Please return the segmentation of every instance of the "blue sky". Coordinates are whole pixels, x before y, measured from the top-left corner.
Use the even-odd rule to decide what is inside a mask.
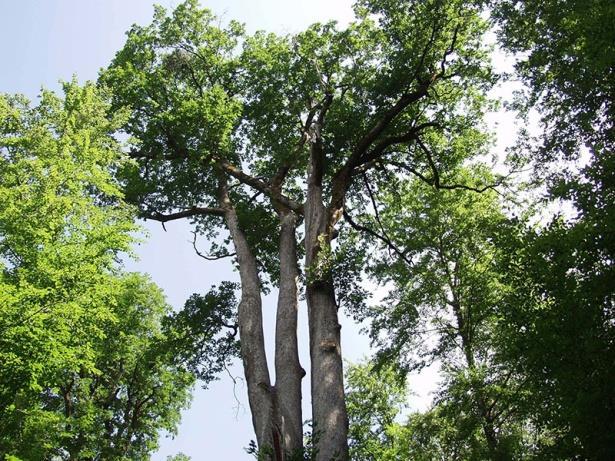
[[[126,30],[134,23],[147,24],[153,14],[152,0],[0,0],[0,92],[22,93],[34,100],[42,87],[57,89],[59,80],[70,80],[74,74],[81,81],[96,79],[99,69],[106,66],[124,42]],[[210,459],[250,459],[243,449],[253,437],[244,386],[240,378],[235,388],[230,377],[225,376],[205,391],[197,387],[191,408],[185,412],[176,438],[162,438],[160,451],[151,459],[164,461],[168,455],[184,452],[195,461]],[[195,256],[190,241],[190,227],[183,222],[167,223],[167,233],[157,224],[147,224],[149,239],[138,247],[139,261],[127,263],[127,269],[147,272],[164,289],[169,302],[178,309],[190,294],[205,291],[212,285],[223,280],[236,279],[228,261],[207,262]],[[237,19],[246,23],[249,31],[263,29],[279,32],[294,32],[313,22],[334,19],[344,23],[352,18],[351,2],[346,0],[245,0],[201,1],[202,5],[210,8],[225,19]],[[368,353],[368,341],[350,320],[342,320],[344,356],[349,360],[356,361]],[[275,292],[264,300],[266,336],[272,339],[275,299]],[[300,339],[304,345],[301,358],[304,368],[309,371],[307,344],[307,316],[302,305]],[[304,398],[305,418],[309,418],[309,375],[304,381]],[[159,4],[169,7],[177,6],[178,1],[158,0]],[[236,366],[229,371],[239,379],[242,373],[240,367]]]

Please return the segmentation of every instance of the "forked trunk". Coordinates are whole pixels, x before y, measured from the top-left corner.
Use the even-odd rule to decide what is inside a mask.
[[[302,452],[303,438],[301,399],[301,381],[305,373],[299,363],[297,337],[298,293],[297,288],[298,271],[296,237],[296,218],[293,212],[280,212],[280,281],[276,325],[275,353],[276,387],[271,386],[264,343],[261,292],[261,286],[256,259],[239,224],[236,212],[229,199],[226,184],[222,183],[220,201],[225,212],[224,217],[232,238],[237,256],[241,283],[241,297],[238,316],[241,350],[250,408],[260,456],[277,461],[283,461]]]

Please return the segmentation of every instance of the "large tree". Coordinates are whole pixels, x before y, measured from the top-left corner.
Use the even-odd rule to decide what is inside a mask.
[[[130,154],[136,161],[125,173],[127,193],[139,206],[143,216],[163,221],[189,217],[197,224],[198,230],[212,236],[225,229],[235,249],[216,247],[216,256],[235,255],[241,281],[241,298],[238,314],[241,349],[253,421],[259,447],[276,459],[301,448],[300,381],[303,373],[297,358],[297,233],[301,235],[310,342],[312,411],[317,460],[348,459],[347,424],[336,291],[339,278],[332,263],[332,248],[350,193],[359,205],[369,197],[363,181],[367,172],[380,180],[398,168],[409,171],[426,181],[445,186],[449,169],[482,148],[485,138],[473,135],[486,103],[485,92],[493,82],[481,36],[486,30],[479,4],[460,1],[359,1],[355,6],[356,20],[343,30],[334,23],[316,24],[294,36],[278,36],[261,32],[247,37],[237,22],[222,28],[217,18],[191,0],[180,5],[169,17],[160,7],[151,26],[131,28],[126,44],[99,80],[113,89],[115,108],[128,107],[132,113],[124,129],[134,139]],[[280,288],[276,332],[276,383],[272,386],[263,344],[261,295],[266,277]]]

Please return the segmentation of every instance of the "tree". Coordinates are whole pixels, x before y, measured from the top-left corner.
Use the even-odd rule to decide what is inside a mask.
[[[188,456],[182,453],[180,453],[178,454],[173,456],[169,456],[167,457],[167,461],[190,461],[191,458]]]
[[[312,411],[317,443],[317,459],[347,458],[347,426],[334,273],[329,263],[332,242],[345,209],[347,194],[360,195],[358,177],[384,163],[391,168],[407,167],[426,180],[445,183],[445,171],[484,141],[479,135],[456,154],[444,147],[473,129],[486,102],[484,92],[493,82],[480,39],[487,26],[480,16],[480,6],[463,2],[405,2],[367,1],[356,4],[357,21],[342,31],[333,23],[315,25],[295,36],[280,37],[260,32],[247,38],[235,21],[223,29],[212,14],[188,0],[169,16],[159,7],[151,27],[132,27],[126,44],[99,81],[113,89],[115,107],[130,107],[132,116],[124,128],[135,140],[130,155],[137,161],[126,176],[127,194],[140,207],[142,216],[164,221],[188,217],[209,237],[226,228],[235,251],[217,248],[217,256],[235,254],[243,291],[238,314],[242,354],[253,421],[259,447],[271,449],[274,459],[301,447],[300,381],[302,374],[296,355],[297,263],[297,224],[304,223],[302,246],[309,318],[312,389]],[[280,289],[276,335],[276,384],[271,386],[263,344],[260,294],[265,273]]]
[[[525,109],[535,108],[541,116],[544,132],[534,150],[521,145],[537,164],[540,175],[546,169],[555,169],[548,184],[548,199],[568,201],[577,213],[570,218],[558,216],[544,228],[520,230],[516,243],[509,248],[510,260],[505,269],[516,288],[511,299],[510,331],[517,332],[510,353],[524,358],[520,363],[534,390],[540,423],[551,428],[557,436],[552,446],[544,449],[553,456],[608,459],[613,457],[612,423],[615,407],[608,383],[612,381],[614,318],[613,306],[615,202],[613,198],[614,165],[613,161],[614,67],[613,28],[608,26],[613,20],[615,12],[609,2],[596,1],[534,2],[503,1],[497,3],[494,11],[501,28],[500,39],[503,46],[514,52],[523,52],[516,70],[529,86],[528,98],[522,101]],[[585,165],[566,162],[583,158],[585,152]]]
[[[110,134],[119,126],[119,118],[106,119],[107,107],[92,85],[80,88],[74,83],[64,85],[65,99],[60,98],[49,92],[43,92],[39,106],[33,107],[21,96],[3,96],[0,100],[1,153],[0,162],[0,208],[1,296],[0,383],[2,451],[6,451],[6,444],[20,439],[13,435],[23,430],[24,411],[36,409],[40,396],[51,383],[58,383],[63,371],[94,368],[92,339],[102,335],[101,323],[111,321],[112,289],[108,288],[115,256],[129,248],[130,233],[134,228],[129,209],[116,203],[121,195],[107,168],[118,160],[119,148]]]
[[[276,456],[302,450],[302,428],[300,382],[304,373],[298,361],[296,333],[297,299],[297,266],[294,206],[258,178],[251,182],[281,200],[274,200],[283,231],[280,235],[280,266],[275,268],[280,284],[280,289],[276,341],[276,386],[272,388],[264,350],[261,304],[261,283],[255,250],[273,259],[270,253],[278,246],[273,238],[277,219],[272,209],[250,201],[246,192],[228,183],[234,174],[248,177],[229,161],[239,159],[234,149],[236,143],[231,137],[242,105],[233,96],[238,90],[233,76],[239,69],[239,61],[232,55],[243,29],[234,22],[226,30],[218,27],[212,14],[199,9],[196,2],[188,2],[179,6],[170,18],[159,7],[152,26],[143,28],[133,27],[125,46],[101,80],[114,88],[116,105],[130,105],[134,110],[126,130],[139,140],[130,154],[139,162],[125,172],[130,179],[127,183],[127,195],[141,205],[143,216],[164,221],[192,216],[201,231],[213,236],[224,222],[236,251],[220,249],[214,257],[237,256],[242,293],[238,314],[242,353],[255,432],[260,447],[276,451]],[[254,232],[246,234],[248,222]]]
[[[349,366],[347,370],[346,398],[349,416],[349,434],[350,458],[357,461],[401,459],[405,458],[400,451],[400,445],[403,446],[403,438],[398,436],[403,432],[403,426],[396,421],[405,405],[408,395],[404,379],[400,380],[398,375],[392,368],[382,369],[376,373],[373,364],[369,363]]]
[[[615,18],[611,2],[600,0],[530,1],[504,0],[495,2],[493,11],[494,17],[500,27],[499,35],[500,43],[506,50],[516,53],[522,53],[516,66],[517,73],[528,86],[527,99],[520,101],[526,109],[533,107],[539,111],[544,128],[544,134],[539,152],[542,156],[541,160],[576,159],[581,153],[580,146],[586,145],[599,157],[608,155],[613,149],[613,122],[615,111],[613,100],[615,89],[613,76],[615,60],[615,31],[609,26]]]
[[[169,309],[159,289],[141,275],[128,274],[114,284],[116,299],[112,310],[114,321],[101,325],[102,337],[93,344],[94,367],[90,370],[82,369],[78,370],[64,369],[58,382],[50,383],[39,398],[40,411],[36,418],[43,417],[44,425],[38,426],[39,421],[30,417],[21,436],[25,447],[38,447],[44,459],[52,455],[71,460],[105,459],[116,460],[148,460],[158,446],[159,431],[164,430],[174,433],[180,418],[180,412],[189,403],[194,377],[182,364],[176,364],[161,328],[161,320]],[[42,434],[50,429],[50,420],[56,419],[57,432],[46,437]],[[41,459],[26,451],[18,452],[27,459]]]
[[[411,459],[421,461],[446,460],[454,460],[458,461],[487,459],[484,437],[466,408],[458,406],[457,402],[440,401],[425,412],[413,412],[403,416],[402,410],[406,406],[408,393],[405,379],[392,367],[379,367],[372,363],[350,366],[348,372],[347,395],[350,424],[350,441],[351,460],[395,461]]]
[[[364,216],[354,226],[361,231],[372,221],[372,228],[380,226],[378,239],[372,235],[368,245],[380,244],[381,252],[371,255],[370,272],[377,282],[391,289],[383,305],[355,310],[359,319],[371,321],[370,335],[377,348],[376,363],[395,366],[403,374],[439,362],[444,377],[435,403],[436,409],[427,420],[439,421],[474,442],[462,451],[473,459],[514,459],[528,448],[524,439],[528,420],[523,374],[517,372],[511,356],[502,357],[500,345],[509,339],[501,334],[500,321],[508,314],[501,306],[509,289],[499,266],[502,256],[498,243],[508,232],[508,220],[501,210],[493,185],[495,180],[484,166],[479,165],[472,168],[460,168],[451,179],[459,185],[457,190],[439,190],[419,180],[399,180],[391,185],[389,192],[379,197],[382,203],[373,216]]]
[[[544,229],[538,231],[521,227],[517,239],[502,245],[507,255],[502,271],[512,288],[504,301],[508,314],[501,333],[509,339],[505,349],[509,357],[515,357],[516,370],[525,375],[534,408],[534,421],[553,435],[539,448],[550,459],[610,459],[613,454],[612,425],[614,408],[610,386],[614,376],[611,364],[614,357],[613,346],[613,265],[602,245],[609,243],[612,226],[603,221],[595,222],[590,213],[577,223],[572,224],[557,220]]]
[[[74,82],[65,84],[63,98],[44,90],[39,104],[33,107],[21,96],[1,96],[0,105],[0,456],[11,459],[128,460],[147,459],[156,446],[161,428],[173,433],[179,421],[180,411],[188,405],[196,364],[200,376],[208,379],[232,349],[233,338],[214,338],[225,323],[231,322],[232,298],[222,288],[201,298],[194,296],[185,312],[172,316],[159,288],[139,274],[122,274],[117,263],[120,253],[129,251],[134,227],[132,210],[123,202],[122,195],[111,174],[121,161],[121,150],[113,136],[123,114],[108,118],[107,98],[90,83],[81,88]],[[202,329],[188,345],[184,339],[186,329],[197,330],[196,321]],[[219,354],[205,362],[199,354]],[[216,303],[216,316],[208,315]]]

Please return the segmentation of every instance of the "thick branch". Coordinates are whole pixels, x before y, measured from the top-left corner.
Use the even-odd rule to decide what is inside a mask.
[[[388,137],[375,146],[373,150],[369,152],[370,148],[386,130],[394,119],[400,114],[411,104],[426,96],[429,88],[439,74],[434,74],[430,79],[420,83],[418,89],[411,93],[405,93],[382,117],[376,124],[359,142],[346,162],[334,175],[332,182],[331,201],[328,208],[328,231],[332,232],[333,227],[341,215],[344,205],[346,193],[351,184],[354,170],[365,163],[376,160],[382,155],[387,147],[391,145],[410,141],[416,138],[420,130],[425,127],[435,125],[432,123],[422,124],[413,128],[405,134]]]
[[[300,214],[303,214],[303,205],[298,203],[284,195],[270,184],[257,178],[247,174],[237,167],[226,160],[217,158],[216,163],[220,166],[223,171],[238,180],[242,183],[248,185],[261,192],[280,204]]]
[[[363,157],[370,147],[377,139],[389,126],[392,121],[411,104],[419,100],[423,97],[427,95],[428,88],[432,84],[434,79],[432,79],[422,83],[417,90],[411,93],[405,93],[400,98],[382,117],[374,126],[359,142],[345,165],[351,168],[358,166],[359,160]]]
[[[303,205],[296,202],[282,194],[279,187],[272,186],[276,180],[280,185],[291,166],[292,165],[283,166],[276,175],[271,183],[266,182],[260,179],[246,173],[240,168],[218,155],[209,154],[206,158],[211,160],[222,170],[230,176],[260,192],[266,195],[275,201],[299,214],[303,214]],[[188,152],[177,141],[170,133],[166,133],[167,143],[172,152],[160,156],[164,160],[179,160],[188,158]],[[147,159],[151,160],[156,157],[139,150],[134,150],[129,153],[129,157],[137,159]],[[155,219],[160,220],[153,216],[148,219]]]
[[[368,153],[370,148],[386,130],[394,119],[399,115],[411,104],[419,100],[428,94],[428,90],[435,81],[445,76],[445,67],[447,58],[453,53],[456,44],[459,29],[459,25],[455,28],[451,43],[445,52],[440,64],[440,71],[432,74],[428,79],[420,82],[419,87],[412,93],[404,93],[396,103],[386,111],[382,117],[373,127],[359,142],[347,161],[334,176],[332,198],[338,202],[332,200],[330,208],[332,218],[343,205],[344,197],[349,186],[355,168],[361,165],[378,159],[389,146],[414,140],[421,129],[427,126],[438,126],[432,122],[420,125],[401,135],[391,136],[381,141]],[[432,45],[436,31],[435,27],[432,31],[432,36],[423,52],[421,62],[424,60],[428,47]]]
[[[290,158],[281,165],[271,179],[270,184],[273,190],[281,194],[281,189],[282,185],[285,180],[288,173],[292,169],[296,162],[298,155],[305,145],[305,144],[309,138],[308,131],[310,126],[311,126],[314,115],[314,108],[308,115],[305,123],[301,124],[302,134],[300,139],[297,145],[293,151]]]
[[[420,141],[419,135],[423,129],[431,127],[439,127],[440,125],[435,122],[426,122],[413,127],[407,132],[403,134],[395,136],[390,136],[383,139],[375,145],[371,151],[366,153],[360,160],[359,164],[361,165],[378,160],[385,152],[387,148],[398,144],[407,143],[413,141]]]
[[[357,169],[360,169],[363,165],[377,162],[384,154],[386,150],[390,146],[415,140],[419,141],[419,135],[422,130],[428,127],[439,126],[434,122],[427,122],[411,128],[407,133],[399,135],[386,137],[375,145],[371,151],[365,153],[353,162],[348,161],[334,176],[333,181],[331,197],[331,201],[328,210],[328,227],[330,232],[332,232],[333,227],[341,215],[340,211],[344,208],[345,196]]]
[[[175,213],[165,214],[155,211],[151,213],[140,213],[142,218],[158,221],[163,223],[188,217],[203,215],[224,216],[224,211],[222,208],[208,207],[200,207],[195,206]]]

